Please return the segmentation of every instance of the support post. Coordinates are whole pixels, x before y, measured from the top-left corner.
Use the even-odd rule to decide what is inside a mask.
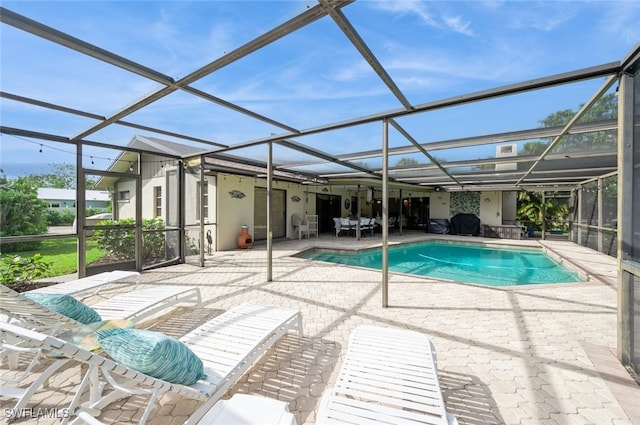
[[[382,181],[382,190],[383,194],[382,205],[382,308],[388,308],[388,253],[388,172],[388,119],[383,119],[382,146],[382,166],[383,170]]]
[[[273,249],[272,247],[273,243],[272,222],[272,200],[273,184],[272,147],[272,141],[267,144],[268,148],[267,169],[267,221],[267,281],[270,282],[273,280],[272,273],[272,253]]]

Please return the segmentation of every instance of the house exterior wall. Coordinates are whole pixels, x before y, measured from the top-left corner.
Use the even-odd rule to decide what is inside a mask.
[[[114,205],[117,210],[117,214],[114,215],[114,219],[118,220],[122,219],[135,217],[136,205],[135,199],[136,193],[136,184],[135,179],[124,180],[120,179],[116,185],[114,192]],[[128,191],[128,199],[123,199],[122,195]]]
[[[185,223],[188,225],[200,224],[200,220],[198,218],[198,213],[197,209],[199,204],[196,198],[199,196],[197,189],[200,176],[195,174],[185,173],[185,208],[184,212],[185,216]]]
[[[431,195],[429,199],[429,210],[430,218],[435,219],[447,219],[451,218],[450,209],[450,192],[438,192]]]
[[[221,173],[206,176],[208,209],[205,221],[206,230],[214,230],[215,240],[214,250],[223,251],[237,249],[237,239],[243,225],[247,225],[251,234],[255,226],[255,187],[266,188],[266,180],[243,176]],[[468,207],[472,201],[473,211],[459,211],[477,213],[483,225],[502,225],[502,211],[516,208],[503,206],[503,194],[499,192],[481,192],[479,198],[477,193],[465,197],[466,192],[434,192],[424,197],[428,198],[430,218],[451,218],[454,214],[451,197],[454,193],[457,197],[455,208]],[[273,188],[286,191],[286,237],[291,238],[296,237],[291,218],[293,214],[306,215],[316,214],[316,198],[320,193],[342,197],[340,209],[343,217],[351,215],[351,209],[345,208],[344,200],[356,196],[357,191],[352,188],[303,185],[289,182],[273,181]],[[170,199],[167,184],[167,172],[176,169],[176,165],[162,160],[160,156],[148,156],[143,158],[142,177],[142,210],[143,218],[151,218],[155,216],[155,187],[161,187],[162,205],[162,218],[166,221],[170,203],[179,202],[179,199]],[[135,179],[120,180],[115,189],[114,197],[117,208],[117,219],[135,217]],[[185,222],[187,226],[199,225],[198,188],[201,176],[197,173],[185,173]],[[359,193],[361,215],[372,216],[373,202],[367,203],[367,187],[362,187]],[[129,199],[120,199],[119,193],[129,191]],[[508,199],[515,204],[515,197],[511,195]],[[413,194],[403,193],[403,198]],[[390,197],[394,197],[395,193],[390,193]]]
[[[44,199],[44,201],[48,203],[48,208],[54,210],[71,209],[75,211],[75,208],[76,204],[75,200],[66,200],[48,199]],[[87,205],[88,207],[91,205]]]
[[[502,199],[501,192],[493,191],[495,192],[480,192],[480,213],[479,217],[483,225],[502,225]]]
[[[298,184],[279,182],[274,182],[274,188],[278,188],[285,189],[287,192],[286,198],[287,212],[286,216],[287,230],[287,238],[295,238],[295,230],[292,223],[292,218],[293,214],[298,214],[302,216],[309,214],[316,214],[316,202],[314,188],[311,188]]]
[[[482,224],[491,225],[502,225],[502,218],[503,210],[515,211],[516,196],[506,196],[503,201],[503,196],[502,192],[492,191],[494,192],[480,192],[479,201],[478,205],[473,205],[473,211],[452,211],[451,200],[452,192],[439,192],[433,193],[430,197],[430,218],[445,218],[449,219],[457,212],[475,213],[479,211],[478,217],[480,218]]]
[[[154,196],[154,187],[160,186],[162,189],[162,204],[161,208],[162,212],[162,218],[165,219],[166,209],[166,186],[164,177],[159,176],[148,179],[142,181],[142,194],[143,198],[142,207],[142,218],[151,218],[155,216],[155,202],[153,198]]]
[[[165,224],[169,222],[167,215],[169,210],[168,206],[169,194],[169,190],[167,186],[167,172],[170,170],[177,170],[176,161],[167,161],[164,157],[146,154],[142,156],[142,165],[141,169],[142,181],[142,217],[148,219],[156,216],[155,206],[156,206],[154,187],[161,187],[161,213],[160,217],[164,220]],[[179,202],[176,198],[173,202]]]
[[[254,193],[255,179],[251,178],[226,174],[219,174],[217,180],[217,215],[220,220],[217,227],[217,249],[222,251],[236,249],[237,247],[237,238],[240,234],[242,225],[249,225],[249,233],[252,233],[254,212]]]
[[[508,192],[502,192],[503,207],[502,214],[502,224],[515,224],[517,220],[517,202],[518,192],[514,191]]]

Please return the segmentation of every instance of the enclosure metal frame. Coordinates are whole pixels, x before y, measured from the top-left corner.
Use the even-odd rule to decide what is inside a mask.
[[[634,327],[640,312],[635,305],[636,294],[640,291],[640,246],[639,217],[634,216],[634,206],[640,202],[639,169],[640,164],[634,163],[635,155],[640,149],[640,140],[636,139],[635,122],[640,112],[635,110],[636,97],[640,95],[640,89],[637,85],[640,77],[640,59],[636,59],[632,66],[620,77],[619,103],[619,146],[618,213],[618,289],[618,356],[623,365],[639,380],[640,370],[640,352],[637,352],[640,338],[640,330]]]
[[[640,43],[621,61],[415,105],[409,102],[342,11],[352,0],[318,0],[318,4],[230,52],[177,80],[166,75],[4,8],[0,6],[0,22],[63,46],[160,84],[160,88],[105,117],[13,93],[0,92],[0,97],[22,103],[97,120],[95,124],[74,135],[45,134],[22,128],[0,127],[0,133],[75,145],[80,156],[84,145],[135,151],[125,147],[88,140],[89,136],[110,125],[118,125],[173,137],[210,146],[205,163],[209,172],[225,170],[262,178],[286,179],[290,181],[331,184],[331,179],[360,178],[378,178],[384,188],[393,178],[389,176],[388,155],[421,152],[432,163],[414,171],[424,175],[397,181],[428,188],[436,185],[451,190],[546,190],[553,185],[575,187],[586,180],[612,172],[607,170],[568,169],[559,165],[555,175],[536,176],[534,172],[538,165],[551,158],[551,146],[568,132],[595,131],[615,128],[617,124],[606,120],[582,126],[576,123],[585,110],[616,81],[620,83],[618,132],[619,207],[618,236],[619,354],[623,364],[629,366],[634,354],[631,350],[634,332],[632,319],[634,288],[640,281],[640,265],[626,254],[624,249],[640,250],[637,237],[633,238],[633,208],[640,189],[628,180],[636,173],[632,149],[640,142],[634,139],[634,93],[638,92],[631,75],[638,72]],[[282,123],[192,87],[192,83],[324,17],[331,18],[402,105],[399,109],[306,129],[298,129],[287,123]],[[480,135],[466,139],[421,143],[400,127],[395,118],[599,77],[607,77],[603,85],[567,125],[560,128],[532,129],[496,135]],[[284,133],[229,146],[219,142],[126,121],[126,117],[176,91],[180,91],[230,109],[282,129]],[[440,164],[432,154],[434,149],[477,145],[512,140],[523,140],[523,137],[534,138],[553,137],[554,141],[545,152],[536,158],[518,158],[518,161],[535,161],[525,174],[501,173],[500,178],[471,186],[449,169],[462,163]],[[383,123],[383,146],[370,152],[356,152],[346,155],[335,155],[295,142],[294,137],[323,133],[367,123]],[[304,176],[292,167],[301,164],[272,165],[271,143],[313,156],[321,163],[334,163],[349,168],[351,172]],[[246,165],[246,161],[235,161],[228,153],[242,148],[267,144],[270,152],[268,162]],[[411,143],[400,148],[388,149],[386,140],[389,123]],[[369,169],[350,161],[368,156],[381,157],[385,165],[380,169]],[[141,264],[142,229],[139,219],[136,230],[137,264]],[[184,193],[182,189],[179,210],[182,241],[185,235]],[[445,177],[429,179],[427,171],[439,168]],[[484,161],[465,161],[471,165],[494,164],[501,161],[491,159]],[[0,242],[25,241],[34,239],[28,238],[1,238]],[[79,193],[78,201],[83,200],[84,190],[82,183],[78,182]],[[141,192],[141,178],[139,170],[135,190]],[[179,187],[184,187],[184,171],[181,171]],[[79,242],[80,257],[84,256],[84,244]],[[78,157],[76,165],[82,171],[82,159]],[[141,216],[140,196],[136,216]],[[383,223],[387,223],[386,212],[383,208]],[[185,255],[183,243],[180,248],[183,260]],[[141,153],[159,154],[159,152],[137,151]],[[474,179],[483,178],[480,172]]]

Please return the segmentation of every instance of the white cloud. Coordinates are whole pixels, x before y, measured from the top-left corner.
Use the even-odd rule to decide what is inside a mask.
[[[341,82],[353,82],[361,80],[364,77],[371,76],[372,72],[373,72],[371,67],[364,59],[345,66],[341,66],[335,67],[333,71],[323,72],[323,76],[330,80]]]
[[[469,21],[463,21],[460,16],[454,16],[456,17],[443,18],[448,27],[454,30],[455,32],[469,36],[474,36],[474,32],[470,28],[471,25]]]
[[[383,1],[375,3],[376,8],[382,10],[390,12],[399,15],[413,15],[419,18],[425,24],[434,28],[441,29],[447,29],[454,32],[469,36],[475,35],[471,29],[471,23],[458,16],[441,16],[442,14],[433,14],[427,9],[427,4],[435,7],[436,3],[429,3],[419,0],[403,0],[399,1],[396,0],[392,1]]]
[[[425,7],[424,8],[425,3],[418,0],[388,1],[375,2],[376,8],[397,14],[404,15],[415,15],[421,19],[427,25],[435,27],[439,27],[439,24],[436,19],[432,17]]]

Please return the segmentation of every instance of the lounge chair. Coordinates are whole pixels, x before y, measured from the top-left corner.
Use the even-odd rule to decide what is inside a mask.
[[[135,278],[135,283],[132,289],[135,290],[140,281],[141,273],[134,271],[113,271],[109,272],[105,272],[83,278],[57,284],[36,289],[28,292],[41,293],[49,293],[73,295],[74,296],[82,295],[95,289],[94,295],[98,293],[104,286],[129,278]]]
[[[90,365],[69,407],[70,416],[78,416],[75,420],[96,423],[101,410],[113,402],[132,395],[146,395],[150,397],[139,423],[145,424],[159,395],[165,392],[170,392],[204,402],[185,423],[190,424],[197,423],[215,404],[231,385],[247,371],[270,347],[290,330],[296,330],[302,336],[302,319],[299,311],[258,305],[244,304],[226,312],[203,324],[180,339],[188,347],[202,360],[206,377],[191,385],[175,384],[136,371],[101,355],[92,353],[64,340],[8,323],[0,323],[0,331],[24,343],[28,343],[46,352],[52,351],[63,355],[68,359]],[[98,381],[98,370],[108,385],[109,392],[103,395],[100,389],[103,383]],[[80,397],[89,388],[89,401],[81,404]]]
[[[9,319],[14,319],[44,328],[50,328],[54,332],[59,330],[72,329],[81,325],[78,321],[55,312],[11,289],[4,285],[0,285],[0,315],[4,315]]]
[[[90,306],[103,320],[128,319],[135,323],[140,322],[161,311],[181,303],[187,302],[202,303],[199,288],[195,287],[165,286],[155,286],[126,293]],[[82,323],[54,311],[12,290],[4,285],[0,285],[0,314],[6,317],[7,321],[15,321],[31,329],[37,329],[51,335],[55,335],[65,331],[69,332],[84,327]],[[6,357],[9,369],[18,370],[19,354],[29,352],[33,357],[22,373],[12,377],[2,374],[0,378],[0,395],[18,399],[12,412],[18,412],[25,407],[31,397],[50,376],[63,366],[66,361],[57,361],[52,364],[27,388],[20,388],[19,384],[22,380],[40,360],[41,354],[38,347],[22,347],[14,345],[15,341],[3,339],[0,343],[1,357]]]
[[[184,302],[193,302],[197,304],[201,304],[201,295],[198,287],[158,285],[121,294],[109,299],[104,300],[90,306],[94,310],[105,320],[114,319],[130,319],[139,322],[162,310]],[[71,319],[37,303],[3,285],[0,285],[0,313],[14,319],[41,327],[55,327],[54,331],[74,328],[81,325],[78,321]]]
[[[191,302],[195,305],[201,304],[201,294],[199,288],[196,287],[184,286],[157,285],[121,294],[115,297],[103,300],[96,304],[91,306],[104,320],[113,319],[130,319],[136,322],[140,322],[161,311],[175,305],[187,302]]]
[[[446,412],[445,405],[438,381],[436,354],[434,346],[427,337],[420,333],[401,329],[362,325],[352,332],[343,366],[340,371],[334,388],[327,390],[323,396],[316,418],[316,424],[368,424],[377,423],[400,424],[457,424],[456,418]]]

